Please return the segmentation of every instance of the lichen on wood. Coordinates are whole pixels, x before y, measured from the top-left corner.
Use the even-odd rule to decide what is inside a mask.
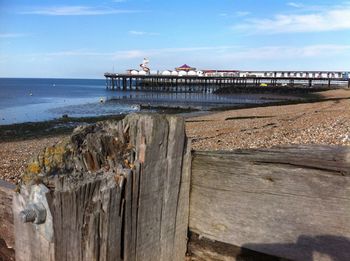
[[[120,133],[118,125],[123,124],[113,121],[101,122],[95,125],[79,127],[75,129],[70,137],[66,138],[54,145],[46,148],[33,158],[32,158],[27,167],[25,172],[21,178],[22,183],[28,185],[42,182],[46,184],[50,183],[50,179],[56,176],[68,175],[72,177],[84,176],[88,174],[97,174],[103,171],[115,170],[116,167],[120,166],[123,168],[132,168],[133,166],[131,155],[133,151],[133,145],[129,144],[129,133],[124,131]]]

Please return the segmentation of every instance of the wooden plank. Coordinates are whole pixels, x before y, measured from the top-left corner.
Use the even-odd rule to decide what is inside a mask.
[[[0,260],[14,260],[14,228],[13,223],[12,202],[13,195],[14,193],[15,185],[2,180],[0,180]]]
[[[17,260],[75,260],[79,261],[96,260],[184,260],[186,252],[186,239],[188,224],[189,173],[191,157],[184,126],[184,120],[180,117],[153,115],[138,115],[134,114],[117,123],[108,122],[77,129],[70,138],[46,150],[34,158],[24,176],[21,191],[14,202],[14,209],[16,225],[16,248],[21,249],[16,255]],[[19,219],[19,213],[35,199],[40,199],[46,204],[49,220],[43,224],[21,223]],[[43,177],[38,180],[38,172]],[[45,186],[51,187],[49,191]]]
[[[328,255],[339,260],[350,260],[350,174],[350,147],[322,146],[296,146],[283,148],[254,150],[241,150],[230,153],[210,152],[196,152],[193,157],[190,202],[190,214],[189,227],[191,231],[210,239],[293,260],[311,260],[310,256],[319,254],[318,260],[327,260],[321,257]]]
[[[187,150],[183,160],[181,181],[178,199],[176,216],[177,214],[176,223],[176,227],[174,247],[174,260],[182,260],[183,253],[187,251],[188,235],[189,209],[190,188],[191,174],[191,164],[192,160],[191,151],[191,145],[189,140],[185,146]]]
[[[186,241],[188,218],[188,205],[182,197],[188,198],[189,185],[188,178],[189,173],[185,171],[190,165],[190,154],[184,152],[188,152],[189,148],[184,130],[184,123],[183,119],[176,117],[166,117],[162,116],[152,117],[148,116],[136,120],[130,119],[128,123],[130,130],[137,130],[137,133],[130,132],[130,138],[136,149],[136,157],[140,163],[140,171],[139,180],[136,182],[138,191],[137,227],[136,234],[135,256],[133,260],[183,260],[186,252]],[[186,218],[182,217],[186,214]]]

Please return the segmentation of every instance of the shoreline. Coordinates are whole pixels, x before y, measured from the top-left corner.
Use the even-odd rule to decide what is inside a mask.
[[[21,141],[29,139],[42,138],[47,137],[51,137],[68,134],[76,127],[80,125],[84,125],[93,124],[100,121],[111,120],[120,120],[124,118],[127,114],[120,114],[116,115],[107,115],[88,117],[63,117],[51,120],[32,122],[17,123],[4,125],[0,125],[0,143],[2,142]],[[195,111],[194,109],[174,108],[157,107],[155,108],[151,108],[153,113],[162,113],[173,114],[190,113]],[[149,112],[149,109],[145,110],[146,111],[141,110],[140,112]]]
[[[119,114],[117,115],[106,115],[86,117],[63,117],[50,120],[34,122],[29,122],[8,124],[0,125],[0,142],[17,141],[39,138],[51,137],[68,134],[76,127],[80,125],[86,125],[95,123],[99,121],[112,120],[120,120],[126,116],[126,114]],[[208,115],[217,112],[231,110],[235,110],[251,108],[259,108],[264,107],[285,105],[316,102],[320,101],[323,97],[312,91],[304,93],[297,92],[292,96],[288,93],[279,96],[275,101],[262,103],[227,105],[220,104],[216,107],[212,107],[205,110],[202,110],[195,106],[183,106],[175,105],[171,107],[167,107],[163,105],[159,105],[139,104],[141,113],[158,113],[177,114],[186,118],[204,115]],[[255,93],[259,90],[255,88]],[[253,92],[247,92],[250,94]]]
[[[283,145],[300,144],[321,144],[350,146],[350,89],[340,89],[317,93],[313,99],[295,101],[291,104],[275,104],[254,106],[253,108],[224,108],[220,111],[188,112],[180,115],[186,118],[186,133],[192,140],[192,148],[196,150],[230,150],[248,148],[265,148]],[[9,125],[10,129],[17,129],[17,136],[13,133],[8,133],[5,139],[0,125],[0,154],[3,155],[0,160],[0,178],[15,184],[24,170],[27,162],[31,157],[46,147],[56,143],[72,131],[73,126],[55,130],[51,133],[47,133],[43,127],[53,123],[43,122],[33,127],[33,131],[26,129],[28,125],[22,124],[21,128],[17,125]],[[92,123],[101,120],[120,119],[125,116],[118,115],[113,117],[106,116],[89,119]],[[69,122],[70,118],[66,119],[57,120],[64,123]],[[77,121],[86,122],[87,118],[78,118]],[[30,131],[23,136],[18,136],[24,131]],[[179,114],[178,110],[172,113]]]

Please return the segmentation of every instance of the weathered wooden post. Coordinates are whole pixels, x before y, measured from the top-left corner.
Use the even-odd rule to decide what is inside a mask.
[[[133,114],[118,122],[108,122],[76,129],[70,138],[44,150],[29,164],[26,172],[23,176],[20,191],[14,198],[13,207],[15,223],[16,260],[181,260],[185,258],[187,239],[189,188],[190,162],[190,152],[184,128],[184,119],[173,116],[145,115]]]

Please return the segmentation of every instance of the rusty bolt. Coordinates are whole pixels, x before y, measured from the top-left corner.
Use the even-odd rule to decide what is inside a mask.
[[[21,211],[19,215],[20,215],[20,218],[23,223],[32,222],[34,222],[36,217],[36,214],[34,210],[30,209],[26,209],[22,211]]]
[[[32,222],[30,223],[40,224],[44,223],[46,219],[46,210],[43,204],[41,203],[37,203],[33,204],[29,204],[27,208],[20,212],[20,218],[23,223]]]

